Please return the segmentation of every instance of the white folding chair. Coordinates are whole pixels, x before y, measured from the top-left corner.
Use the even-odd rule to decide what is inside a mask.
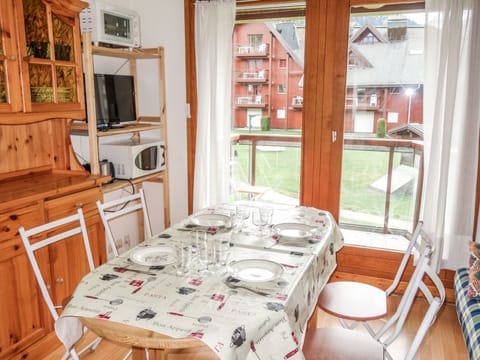
[[[125,215],[142,210],[145,232],[146,230],[146,237],[148,238],[152,237],[152,234],[145,197],[143,189],[140,189],[138,193],[130,195],[110,201],[102,203],[99,201],[96,202],[106,233],[107,242],[113,252],[114,256],[118,256],[119,254],[118,248],[110,225],[110,221]]]
[[[403,275],[410,257],[414,251],[418,254],[427,246],[432,246],[431,241],[422,229],[423,222],[419,222],[414,232],[407,248],[404,254],[393,281],[386,291],[365,283],[350,281],[342,281],[329,283],[325,286],[320,295],[318,301],[318,307],[324,311],[338,318],[339,322],[344,328],[353,329],[361,323],[373,337],[376,333],[369,323],[370,321],[383,319],[387,314],[387,299],[395,290],[398,286]],[[420,287],[425,287],[421,283]]]
[[[46,282],[41,272],[35,253],[38,250],[76,235],[81,234],[83,241],[85,253],[90,271],[94,271],[94,264],[82,210],[80,207],[76,214],[27,230],[22,226],[18,229],[25,248],[27,255],[32,267],[43,298],[55,322],[59,316],[57,310],[63,307],[60,305],[55,305],[53,300],[48,290]],[[64,354],[63,358],[67,358],[70,352],[71,358],[76,360],[80,354],[89,349],[93,352],[102,338],[98,337],[81,350],[77,352],[74,348]],[[55,231],[55,235],[48,236],[48,233],[61,228],[67,225],[73,225],[78,224],[74,227],[69,226],[67,230],[59,233]],[[31,238],[40,234],[45,234],[46,238],[40,241],[32,243]]]
[[[384,326],[372,337],[349,329],[341,328],[328,328],[308,330],[306,334],[303,350],[306,360],[339,359],[359,360],[392,359],[387,349],[399,336],[412,306],[418,291],[422,292],[429,305],[419,326],[415,336],[408,349],[405,360],[413,360],[428,330],[435,320],[437,314],[445,300],[445,288],[434,270],[430,267],[429,263],[432,252],[432,248],[429,244],[421,253],[418,263],[399,304],[393,316],[385,322]],[[425,283],[426,278],[430,280],[435,290],[435,296]]]

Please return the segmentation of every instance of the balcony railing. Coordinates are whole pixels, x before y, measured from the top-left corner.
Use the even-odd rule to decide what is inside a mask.
[[[269,44],[264,43],[257,46],[243,45],[236,45],[236,55],[239,57],[267,57],[269,54]]]
[[[370,110],[377,110],[381,108],[381,103],[380,98],[376,95],[363,95],[355,97],[347,97],[345,100],[345,109]]]
[[[267,95],[246,95],[244,96],[238,96],[236,99],[236,106],[238,107],[249,108],[265,108],[268,104]]]
[[[251,72],[246,71],[244,72],[238,72],[236,75],[236,81],[240,83],[266,83],[268,80],[268,71],[266,70],[259,70],[261,71]]]
[[[295,109],[302,109],[303,107],[303,97],[301,96],[294,96],[292,99],[292,107]]]
[[[344,140],[344,148],[341,193],[340,218],[341,225],[346,227],[386,233],[400,233],[409,232],[418,221],[422,195],[423,163],[423,142],[410,140],[369,138],[346,138]],[[298,202],[299,194],[299,178],[294,169],[287,170],[280,176],[275,174],[279,167],[292,161],[292,156],[299,156],[291,166],[297,166],[300,173],[300,155],[301,135],[295,135],[234,134],[231,139],[233,151],[236,155],[244,177],[243,181],[255,186],[267,186],[284,199],[289,198]],[[288,189],[284,188],[287,183],[293,185]]]

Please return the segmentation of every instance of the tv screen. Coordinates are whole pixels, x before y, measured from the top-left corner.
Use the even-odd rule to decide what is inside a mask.
[[[97,126],[100,127],[110,126],[124,122],[136,121],[134,83],[133,76],[125,75],[95,74],[94,77]]]

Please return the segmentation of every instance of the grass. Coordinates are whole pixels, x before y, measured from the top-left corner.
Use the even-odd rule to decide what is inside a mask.
[[[377,223],[372,223],[372,220],[348,219],[348,223],[371,225],[383,227],[383,220],[386,197],[384,192],[374,189],[370,186],[373,182],[387,174],[388,170],[388,152],[382,151],[352,150],[346,149],[343,155],[340,210],[346,210],[356,213],[371,215]],[[256,185],[267,186],[280,193],[295,198],[299,198],[301,147],[282,147],[280,151],[262,151],[257,148],[256,171]],[[411,221],[413,216],[414,198],[411,188],[405,188],[391,195],[389,215],[390,219],[396,219],[402,221]],[[231,147],[238,156],[234,170],[234,176],[242,182],[249,183],[248,168],[251,150],[251,145],[236,144]],[[236,130],[235,132],[242,133],[269,134],[301,134],[301,130],[297,132],[281,130],[261,131]],[[400,165],[401,157],[400,153],[395,153],[393,167]]]

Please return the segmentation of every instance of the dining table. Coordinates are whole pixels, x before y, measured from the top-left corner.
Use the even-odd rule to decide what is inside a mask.
[[[82,337],[85,326],[99,335],[115,342],[126,344],[133,348],[133,359],[146,359],[145,348],[152,349],[150,359],[170,359],[165,352],[203,353],[197,359],[303,359],[302,346],[307,324],[315,310],[317,298],[336,267],[336,253],[343,245],[343,236],[334,218],[329,212],[306,206],[273,204],[254,201],[238,201],[208,207],[198,211],[97,268],[82,279],[55,324],[56,334],[68,350]],[[227,244],[221,251],[214,247],[204,260],[198,238],[204,239],[206,244]],[[270,209],[271,213],[265,222],[258,224],[254,215],[262,209]],[[179,262],[180,252],[186,249],[188,258]],[[241,208],[247,215],[238,217]]]

